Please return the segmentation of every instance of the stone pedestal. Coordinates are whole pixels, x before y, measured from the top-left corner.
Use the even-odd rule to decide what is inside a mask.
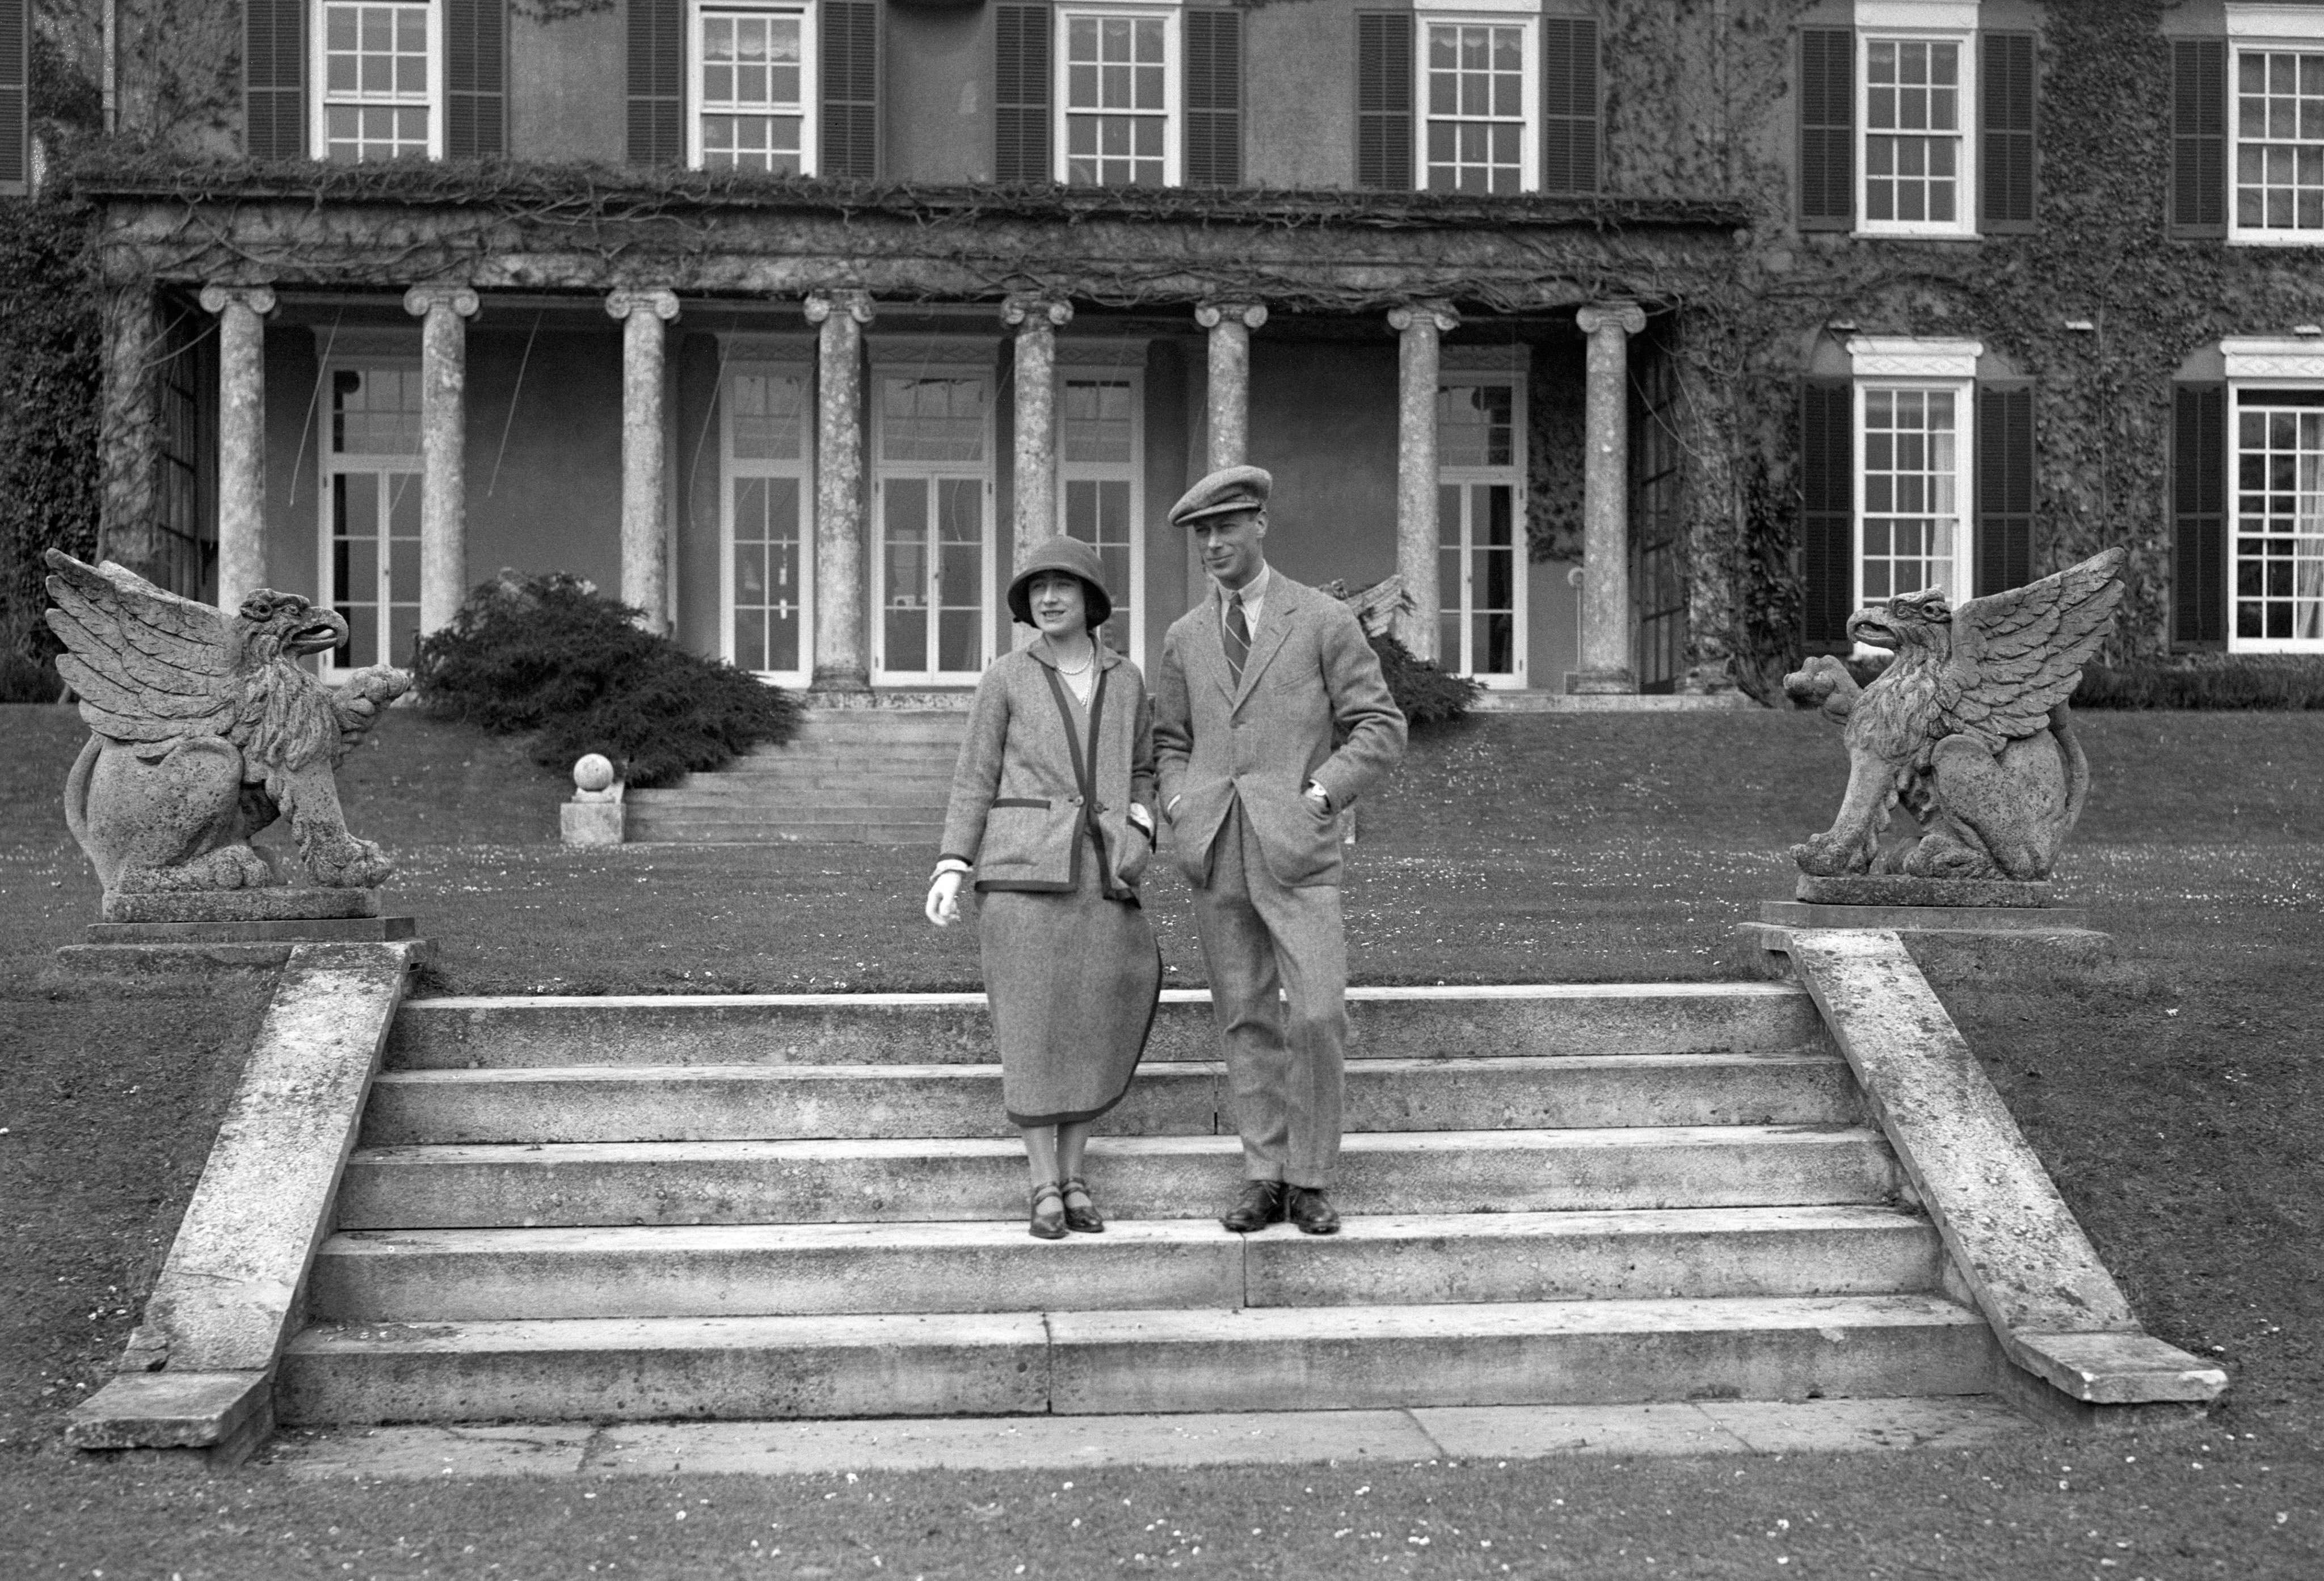
[[[620,846],[625,840],[625,804],[618,800],[572,800],[560,805],[560,834],[563,844],[576,847]]]
[[[411,941],[417,938],[416,918],[383,915],[382,892],[375,888],[340,889],[285,886],[217,891],[104,895],[99,921],[86,926],[83,945],[59,951],[68,965],[103,966],[108,954],[124,957],[112,964],[135,970],[171,967],[172,949],[187,952],[183,965],[227,964],[213,953],[217,947],[264,946],[260,958],[244,961],[237,947],[233,964],[272,964],[299,943],[349,943]]]
[[[376,888],[326,888],[287,886],[215,891],[138,894],[106,893],[101,903],[101,917],[109,924],[189,924],[320,921],[377,917],[382,915],[382,891]]]
[[[1971,909],[2021,910],[2049,907],[2053,895],[2049,882],[1999,879],[1945,879],[1897,875],[1859,875],[1821,876],[1802,874],[1795,884],[1796,901],[1838,907],[1903,907],[1955,911]]]

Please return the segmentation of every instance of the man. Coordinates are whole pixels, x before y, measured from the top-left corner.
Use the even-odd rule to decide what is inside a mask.
[[[1270,473],[1240,465],[1210,473],[1176,502],[1169,518],[1194,535],[1213,587],[1165,636],[1154,728],[1159,795],[1172,827],[1176,859],[1190,884],[1244,1152],[1245,1183],[1222,1225],[1245,1234],[1286,1218],[1305,1234],[1334,1234],[1341,1219],[1326,1195],[1340,1152],[1345,1034],[1345,950],[1341,905],[1342,814],[1401,759],[1406,728],[1358,620],[1342,602],[1271,571],[1264,556]]]

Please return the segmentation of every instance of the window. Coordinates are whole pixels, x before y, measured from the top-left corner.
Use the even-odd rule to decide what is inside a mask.
[[[1143,640],[1142,365],[1132,350],[1115,366],[1066,364],[1060,367],[1058,406],[1060,531],[1093,545],[1117,603],[1104,634],[1113,650],[1136,657]],[[1060,356],[1102,354],[1102,347],[1060,346]]]
[[[690,163],[697,167],[749,169],[786,175],[816,174],[816,116],[809,112],[816,102],[815,17],[812,7],[737,4],[700,5],[695,14]]]
[[[2231,648],[2241,651],[2324,651],[2324,388],[2237,388],[2235,392],[2235,489],[2231,497],[2233,617]]]
[[[1972,400],[1979,344],[1860,337],[1848,343],[1854,370],[1855,489],[1856,522],[1852,608],[1933,587],[1957,602],[1972,594],[1969,526]]]
[[[323,87],[316,100],[318,156],[335,162],[368,162],[395,159],[439,157],[442,153],[440,7],[422,0],[324,0],[314,41],[316,77]]]
[[[1060,9],[1057,61],[1061,132],[1056,179],[1072,185],[1132,186],[1176,185],[1180,179],[1176,121],[1180,106],[1178,15],[1176,12],[1120,10],[1084,11]]]
[[[1449,372],[1439,385],[1437,399],[1439,589],[1438,660],[1447,667],[1493,685],[1523,685],[1525,674],[1525,563],[1522,529],[1525,413],[1522,384],[1516,372]]]
[[[2253,239],[2324,239],[2324,51],[2246,48],[2236,52],[2234,181],[2234,234]]]
[[[1973,234],[1975,213],[1963,119],[1963,67],[1970,48],[1969,39],[1882,36],[1861,34],[1859,60],[1862,190],[1859,228],[1868,234]]]
[[[327,674],[379,663],[409,664],[419,630],[421,483],[420,435],[421,379],[417,359],[327,364],[324,375],[330,402],[322,458],[322,540],[326,602],[348,623],[348,640],[326,657]]]
[[[992,566],[991,555],[992,348],[990,343],[914,345],[875,346],[873,450],[876,471],[878,543],[874,554],[874,603],[880,616],[873,657],[873,681],[966,684],[981,672],[991,650]]]
[[[742,365],[729,372],[723,404],[725,468],[724,593],[728,615],[725,657],[738,667],[788,684],[804,685],[811,676],[811,465],[809,458],[808,378],[805,365]]]
[[[1428,191],[1509,195],[1536,189],[1538,155],[1536,20],[1517,17],[1452,20],[1425,17],[1418,97],[1423,107],[1421,185]]]

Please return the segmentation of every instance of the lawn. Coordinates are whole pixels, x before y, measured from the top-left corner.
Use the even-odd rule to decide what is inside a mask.
[[[263,1466],[214,1478],[150,1464],[74,1465],[53,1447],[60,1409],[102,1378],[191,1187],[258,1001],[244,988],[177,994],[64,979],[49,953],[93,913],[96,891],[55,814],[55,791],[80,735],[69,713],[0,709],[0,1219],[13,1229],[1,1283],[0,1525],[0,1574],[208,1577],[486,1576],[2313,1576],[2324,1573],[2324,1255],[2319,1027],[2324,1020],[2324,715],[2084,714],[2096,790],[2061,876],[2136,969],[2103,985],[2027,979],[1948,988],[1949,1005],[2152,1330],[2230,1367],[2232,1393],[2209,1421],[2107,1444],[2034,1439],[2006,1448],[1834,1456],[1154,1474],[871,1475],[763,1481],[708,1477],[594,1484],[293,1484]],[[1811,715],[1492,717],[1425,738],[1365,822],[1346,899],[1357,981],[1702,978],[1735,970],[1732,924],[1787,887],[1782,845],[1829,819],[1845,773],[1835,731]],[[352,824],[400,853],[395,897],[442,946],[434,991],[973,987],[973,933],[928,930],[917,915],[930,851],[816,848],[567,851],[552,842],[558,784],[512,749],[398,712],[344,775]],[[1166,878],[1151,899],[1176,983],[1201,981],[1182,892]]]

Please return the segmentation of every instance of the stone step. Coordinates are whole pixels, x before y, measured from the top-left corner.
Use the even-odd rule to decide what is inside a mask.
[[[910,773],[885,770],[877,772],[800,766],[786,766],[758,772],[694,775],[668,788],[628,791],[629,799],[651,798],[653,804],[672,804],[683,795],[713,795],[729,798],[770,798],[778,795],[824,803],[855,796],[889,802],[927,803],[941,808],[948,799],[953,777],[949,768]]]
[[[1015,1137],[1004,1112],[999,1065],[897,1065],[586,1066],[383,1071],[374,1081],[362,1131],[364,1145],[913,1137]],[[1862,1117],[1853,1078],[1843,1060],[1829,1055],[1711,1054],[1442,1060],[1363,1059],[1350,1064],[1343,1128],[1350,1133],[1575,1127],[1857,1124]],[[1233,1134],[1231,1099],[1223,1066],[1204,1061],[1148,1064],[1102,1126],[1111,1135]]]
[[[995,1058],[982,993],[456,997],[407,999],[392,1027],[387,1058],[391,1068],[658,1063],[689,1064],[991,1063]],[[1830,1047],[1812,999],[1790,983],[1694,983],[1659,985],[1499,985],[1434,988],[1358,988],[1350,989],[1351,1057],[1427,1058],[1791,1051]],[[1219,1048],[1206,990],[1164,990],[1148,1045],[1148,1061],[1215,1060]]]
[[[919,823],[823,821],[802,821],[782,816],[756,820],[705,817],[681,811],[664,814],[647,809],[630,817],[625,834],[630,843],[765,844],[771,843],[922,845],[933,849],[940,839],[942,825],[937,822]]]
[[[1338,1236],[1305,1236],[1286,1225],[1240,1237],[1206,1220],[1112,1220],[1105,1233],[1045,1244],[1015,1222],[344,1231],[325,1242],[315,1264],[308,1299],[316,1320],[376,1323],[558,1319],[1369,1305],[1890,1293],[1938,1288],[1943,1255],[1932,1225],[1916,1214],[1887,1207],[1819,1207],[1349,1218]]]
[[[339,1229],[667,1224],[742,1224],[993,1219],[1014,1216],[1024,1195],[1025,1159],[1019,1141],[940,1138],[498,1144],[357,1148],[348,1160],[338,1196]],[[1507,1212],[1887,1202],[1895,1193],[1895,1159],[1878,1131],[1859,1126],[1717,1126],[1361,1134],[1347,1137],[1333,1199],[1346,1213]],[[1099,1136],[1090,1143],[1088,1176],[1115,1214],[1129,1218],[1201,1218],[1221,1212],[1243,1179],[1240,1144],[1234,1136]]]
[[[800,745],[862,745],[947,744],[955,746],[966,736],[969,715],[964,712],[878,711],[816,712],[804,715],[791,741]],[[785,747],[763,745],[753,749],[753,752],[779,753]]]
[[[1998,1352],[1978,1314],[1934,1295],[1913,1294],[1184,1310],[558,1319],[309,1327],[287,1347],[277,1382],[276,1413],[284,1425],[437,1421],[1130,1413],[1982,1393],[1994,1386]]]

